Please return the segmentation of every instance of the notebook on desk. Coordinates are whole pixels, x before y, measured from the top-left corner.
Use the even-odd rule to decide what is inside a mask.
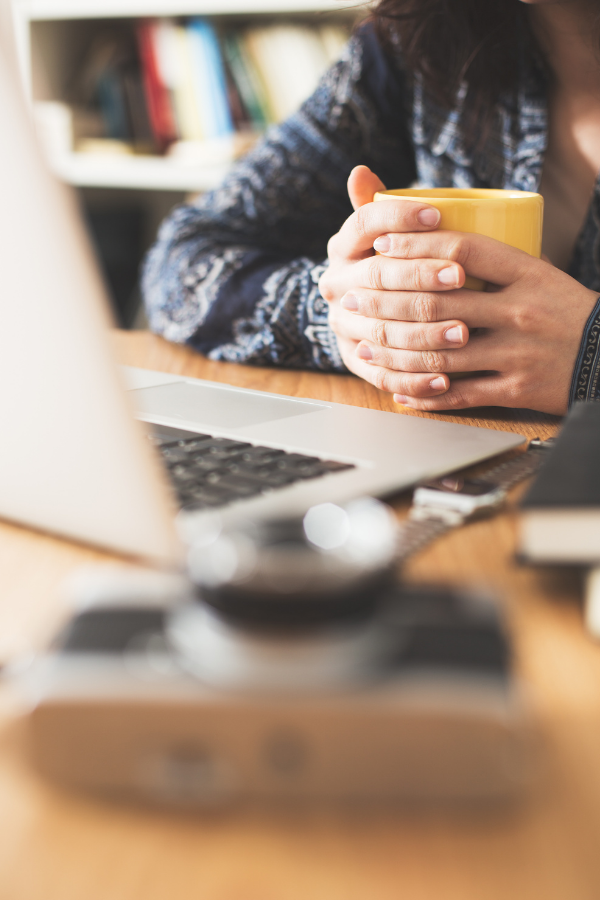
[[[182,552],[181,535],[188,536],[208,517],[295,515],[324,500],[343,501],[361,494],[386,494],[503,452],[524,442],[519,435],[313,400],[278,396],[144,370],[119,371],[111,356],[104,288],[82,229],[72,195],[48,173],[37,148],[16,76],[0,53],[0,115],[5,136],[0,147],[0,245],[2,249],[2,327],[0,331],[0,415],[3,421],[0,516],[121,552],[165,562],[175,561]],[[142,427],[134,421],[134,413],[147,424]]]

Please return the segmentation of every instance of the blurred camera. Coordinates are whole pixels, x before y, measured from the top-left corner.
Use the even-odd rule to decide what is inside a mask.
[[[29,718],[32,753],[39,769],[65,785],[156,802],[197,807],[218,806],[234,800],[273,801],[364,801],[368,802],[492,800],[514,796],[527,780],[529,748],[527,718],[511,669],[509,643],[496,603],[479,593],[430,588],[411,588],[396,582],[393,564],[398,528],[389,510],[375,500],[362,500],[343,508],[328,504],[313,508],[301,521],[252,524],[226,529],[211,525],[190,553],[189,579],[174,580],[159,575],[90,582],[78,591],[84,604],[28,676],[35,698]]]

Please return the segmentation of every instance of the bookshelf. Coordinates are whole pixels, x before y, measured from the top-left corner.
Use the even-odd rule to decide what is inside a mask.
[[[77,49],[110,20],[118,22],[148,17],[178,19],[193,16],[211,17],[220,25],[230,21],[239,24],[291,21],[310,24],[327,18],[347,23],[349,27],[359,14],[361,6],[347,4],[340,0],[176,0],[171,4],[163,0],[13,0],[13,6],[20,63],[27,95],[33,101],[61,101],[78,60]],[[50,164],[60,178],[75,187],[192,193],[211,189],[222,180],[231,162],[229,152],[220,153],[218,145],[207,150],[210,161],[197,162],[174,159],[167,155],[137,154],[130,156],[78,152],[65,146],[49,155]]]
[[[185,30],[199,17],[211,24],[224,54],[223,34],[289,24],[318,30],[324,22],[349,29],[362,13],[360,3],[344,0],[12,0],[18,53],[26,95],[31,101],[50,165],[59,178],[75,188],[111,294],[117,321],[123,327],[143,327],[137,273],[142,257],[154,239],[159,224],[172,207],[191,195],[212,189],[222,181],[233,161],[263,128],[253,120],[251,133],[246,133],[236,120],[234,134],[189,142],[178,127],[179,143],[155,143],[150,149],[137,143],[127,147],[115,140],[111,154],[109,135],[102,133],[99,142],[81,140],[72,85],[83,79],[91,47],[106,31],[127,36],[138,57],[138,93],[130,96],[141,97],[149,125],[149,96],[145,91],[142,49],[139,42],[144,20],[166,20]],[[133,102],[128,96],[128,118],[131,126]],[[171,111],[175,116],[175,93],[170,91]],[[279,92],[285,96],[286,86],[283,82]],[[230,86],[232,75],[229,61],[228,77]]]
[[[105,158],[73,152],[57,158],[53,162],[54,171],[62,180],[76,187],[92,187],[114,189],[154,190],[190,193],[207,191],[219,184],[227,173],[228,165],[208,165],[188,167],[178,165],[162,157],[125,157]]]

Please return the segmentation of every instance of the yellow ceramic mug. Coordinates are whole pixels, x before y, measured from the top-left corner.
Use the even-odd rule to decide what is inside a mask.
[[[541,254],[544,199],[539,193],[506,190],[445,188],[426,189],[401,189],[376,192],[374,201],[389,200],[397,197],[428,204],[440,210],[441,218],[438,229],[480,234],[494,238],[539,258]],[[482,280],[467,276],[464,287],[476,290],[485,290],[485,284]]]

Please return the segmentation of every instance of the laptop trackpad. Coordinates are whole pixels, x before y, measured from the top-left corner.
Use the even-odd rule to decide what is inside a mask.
[[[138,413],[196,422],[200,425],[227,428],[239,428],[318,411],[327,407],[321,404],[292,399],[283,399],[267,394],[257,394],[227,387],[212,386],[181,381],[147,388],[128,391]]]

